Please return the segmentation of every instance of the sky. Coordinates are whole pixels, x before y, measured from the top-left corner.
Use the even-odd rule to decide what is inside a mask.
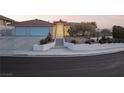
[[[22,21],[34,19],[39,19],[51,22],[57,21],[61,19],[61,20],[71,22],[83,22],[81,21],[85,22],[89,22],[94,21],[97,23],[98,28],[102,28],[100,29],[106,28],[111,29],[113,25],[117,25],[124,26],[124,15],[5,15],[5,16],[13,19],[17,21]]]

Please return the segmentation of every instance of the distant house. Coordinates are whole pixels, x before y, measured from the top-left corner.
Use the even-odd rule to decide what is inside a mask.
[[[31,20],[19,22],[15,22],[14,24],[15,28],[15,35],[18,36],[47,36],[50,31],[51,34],[52,30],[52,23],[46,21],[35,19],[36,20]]]
[[[14,20],[1,15],[0,16],[0,26],[8,26],[13,24],[13,22],[16,22]]]
[[[11,19],[4,16],[0,15],[0,36],[11,35],[12,35],[13,31],[14,31],[14,27],[13,24],[15,21]]]

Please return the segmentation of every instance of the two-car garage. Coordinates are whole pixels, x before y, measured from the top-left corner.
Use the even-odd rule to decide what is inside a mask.
[[[16,27],[16,36],[44,36],[48,35],[49,31],[50,33],[50,28],[48,27]]]
[[[19,22],[15,23],[15,35],[18,36],[47,36],[50,31],[51,33],[52,29],[52,24],[48,22],[36,19],[35,20],[31,20],[22,22]]]

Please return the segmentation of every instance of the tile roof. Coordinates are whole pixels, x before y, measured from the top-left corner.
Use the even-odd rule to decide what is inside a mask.
[[[21,27],[23,26],[34,27],[51,27],[52,26],[52,22],[51,24],[50,22],[36,19],[35,20],[31,20],[19,22],[15,22],[14,25],[15,26],[19,27],[17,26]]]
[[[56,25],[56,23],[64,23],[64,25],[68,25],[70,24],[66,21],[64,21],[60,19],[59,21],[54,21],[54,23],[52,24]]]
[[[8,21],[15,21],[15,20],[8,18],[4,16],[0,15],[0,19]]]

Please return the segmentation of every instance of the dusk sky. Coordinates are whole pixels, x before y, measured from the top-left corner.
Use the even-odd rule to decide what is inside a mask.
[[[61,15],[63,16],[59,15],[4,15],[6,16],[13,19],[17,21],[21,21],[33,19],[39,19],[49,21],[51,22],[56,21],[61,19],[65,21],[72,22],[79,22],[83,21],[86,22],[95,21],[97,24],[99,28],[112,28],[113,25],[117,25],[124,26],[124,15]]]

